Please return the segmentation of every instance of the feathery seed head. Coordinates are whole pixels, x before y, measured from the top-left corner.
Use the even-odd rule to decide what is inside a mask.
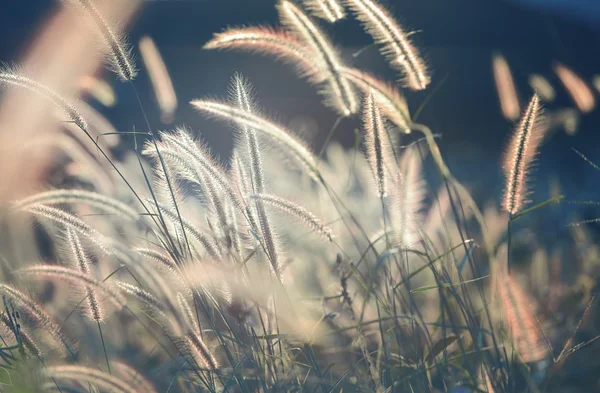
[[[78,268],[82,274],[91,276],[90,264],[87,256],[79,238],[75,231],[67,227],[67,241],[71,248],[72,254]],[[103,310],[96,293],[93,288],[88,286],[89,287],[85,287],[85,291],[88,307],[86,311],[88,316],[93,320],[98,321],[102,321],[104,317]]]
[[[512,120],[516,120],[519,116],[521,110],[515,85],[510,68],[504,56],[500,54],[495,54],[492,59],[494,78],[502,112],[505,118]]]
[[[393,84],[385,83],[371,75],[352,68],[343,68],[341,71],[344,76],[358,87],[363,93],[363,97],[373,93],[375,101],[385,116],[405,133],[408,134],[412,131],[410,127],[411,121],[407,104],[401,93]]]
[[[373,0],[345,0],[345,2],[354,12],[357,18],[362,22],[365,29],[374,39],[377,44],[384,44],[380,51],[390,61],[391,65],[403,72],[405,76],[405,86],[413,90],[422,90],[426,88],[431,81],[424,62],[417,51],[410,42],[407,35],[385,8]]]
[[[421,163],[418,156],[412,151],[408,150],[403,155],[391,194],[391,204],[390,208],[391,220],[396,240],[398,247],[407,248],[413,246],[417,239],[420,227],[419,220],[419,214],[422,209],[425,193],[421,171]]]
[[[292,154],[294,158],[310,171],[309,173],[315,178],[319,178],[316,161],[313,155],[304,144],[292,136],[291,132],[286,130],[280,126],[270,122],[264,118],[255,114],[251,114],[240,108],[216,101],[202,100],[194,100],[190,102],[194,108],[222,120],[237,122],[239,124],[247,126],[265,134],[287,148],[286,151]]]
[[[262,194],[255,194],[250,196],[255,199],[275,207],[289,214],[303,222],[303,223],[323,237],[332,242],[334,238],[332,230],[324,224],[321,219],[305,208],[293,202],[274,195]]]
[[[524,206],[527,202],[528,190],[528,175],[542,138],[543,131],[540,125],[541,111],[541,103],[538,95],[534,94],[522,116],[521,120],[516,128],[504,154],[503,167],[506,179],[505,190],[502,206],[507,213],[514,215],[518,213]]]
[[[126,293],[140,300],[149,307],[154,310],[160,313],[164,313],[165,305],[159,299],[149,292],[137,286],[124,282],[120,281],[116,281],[115,284],[121,291]]]
[[[119,77],[122,81],[131,81],[136,78],[137,72],[134,59],[131,53],[131,49],[123,34],[117,31],[116,27],[111,27],[100,13],[91,0],[63,0],[76,4],[85,10],[96,26],[108,50],[108,58],[110,67]]]
[[[336,0],[304,0],[303,2],[305,7],[315,16],[328,21],[328,22],[333,23],[345,18],[345,13],[342,5]]]
[[[4,84],[17,87],[23,88],[32,92],[44,98],[62,110],[73,123],[83,130],[87,130],[87,123],[77,109],[60,95],[56,92],[38,82],[23,75],[16,70],[8,68],[0,68],[0,84]]]
[[[265,184],[262,166],[261,149],[257,136],[256,131],[252,128],[245,124],[239,124],[242,128],[246,145],[244,150],[247,152],[250,164],[250,177],[252,181],[252,186],[255,193],[261,193],[265,191]],[[263,240],[272,271],[277,278],[281,279],[279,255],[276,234],[271,224],[269,215],[261,200],[256,200],[256,209]],[[252,107],[251,96],[252,88],[249,82],[242,77],[241,74],[236,74],[232,82],[231,93],[234,104],[243,111],[252,115]]]
[[[63,210],[41,204],[26,205],[23,209],[37,216],[45,218],[65,226],[67,228],[72,229],[90,240],[95,244],[103,251],[109,255],[113,253],[111,249],[108,246],[109,240],[92,228],[78,217]]]
[[[55,366],[48,366],[43,369],[45,375],[64,384],[63,380],[70,380],[80,383],[84,381],[85,385],[90,384],[102,391],[118,393],[135,393],[139,391],[137,388],[117,377],[101,371],[97,369],[83,366],[69,365],[57,365]],[[148,391],[144,390],[145,392],[154,393],[152,390]]]
[[[153,40],[150,37],[146,36],[140,40],[139,45],[141,56],[150,78],[158,105],[161,111],[161,119],[163,123],[170,123],[173,119],[174,114],[177,107],[177,97],[168,71],[160,53]]]
[[[504,320],[511,336],[515,348],[521,357],[526,362],[536,362],[547,358],[549,354],[549,350],[539,330],[536,317],[531,308],[531,298],[519,284],[516,278],[506,273],[502,273],[502,282],[497,285],[500,299],[504,312]]]
[[[373,91],[365,98],[363,120],[365,135],[366,155],[377,185],[377,191],[379,197],[387,197],[387,172],[392,161],[389,158],[388,149],[389,151],[388,136],[386,130],[385,122],[375,101]]]
[[[348,116],[357,112],[359,106],[354,89],[340,72],[343,65],[331,44],[322,31],[297,7],[289,1],[282,1],[278,6],[281,20],[284,25],[296,33],[311,48],[315,55],[314,61],[319,69],[323,74],[328,86],[323,92],[328,98],[327,103],[338,111],[341,115]]]
[[[0,283],[0,291],[16,302],[20,305],[20,311],[24,313],[30,320],[40,326],[50,334],[56,342],[60,344],[64,355],[69,354],[73,354],[73,348],[71,344],[64,335],[59,324],[46,312],[42,305],[36,302],[24,293],[9,285],[3,284]]]
[[[564,65],[556,62],[553,66],[554,71],[568,92],[578,109],[583,113],[589,113],[594,109],[596,102],[594,95],[590,86],[579,76],[572,70]]]
[[[86,204],[103,211],[117,215],[120,218],[126,218],[135,221],[139,220],[139,214],[128,205],[116,199],[108,197],[99,193],[89,191],[72,189],[57,189],[38,193],[14,202],[12,206],[16,209],[22,210],[29,206],[40,204],[50,205],[69,204]]]
[[[215,34],[214,38],[205,44],[203,49],[236,50],[243,50],[251,53],[255,53],[272,56],[276,59],[293,66],[301,77],[307,77],[311,83],[316,84],[323,82],[325,76],[315,67],[313,49],[301,42],[296,36],[288,32],[267,26],[249,26],[251,27],[231,28],[223,32]]]
[[[218,368],[218,364],[215,358],[200,336],[195,333],[190,331],[187,335],[187,345],[195,361],[201,366],[211,370],[215,370]]]
[[[125,307],[126,303],[122,296],[109,285],[75,269],[53,265],[36,265],[17,270],[16,273],[37,277],[53,277],[67,281],[79,287],[92,289],[98,294],[102,293],[112,303],[119,308]]]

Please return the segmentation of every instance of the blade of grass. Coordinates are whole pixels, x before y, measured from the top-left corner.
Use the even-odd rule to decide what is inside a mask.
[[[433,285],[420,287],[415,289],[411,290],[411,293],[428,291],[429,290],[436,289],[442,287],[453,287],[482,280],[491,276],[487,275],[485,276],[469,280],[467,280],[455,283],[445,283],[441,285]]]

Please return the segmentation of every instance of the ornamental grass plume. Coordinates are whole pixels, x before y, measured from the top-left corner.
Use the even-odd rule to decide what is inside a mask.
[[[543,130],[540,125],[541,109],[541,103],[538,95],[534,94],[525,110],[519,123],[515,130],[505,151],[503,161],[503,166],[506,182],[502,206],[504,210],[511,215],[517,214],[526,205],[529,193],[528,182],[532,164],[537,153],[537,150],[542,140]]]
[[[345,4],[353,11],[358,20],[362,22],[366,32],[370,34],[377,44],[381,45],[380,51],[388,60],[393,67],[403,72],[405,79],[403,84],[407,87],[413,90],[423,90],[430,84],[430,78],[425,63],[414,46],[410,42],[408,35],[400,26],[383,6],[374,0],[345,0]]]

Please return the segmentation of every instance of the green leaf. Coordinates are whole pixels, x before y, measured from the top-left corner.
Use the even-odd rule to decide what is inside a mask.
[[[419,287],[412,290],[411,289],[411,293],[420,292],[426,291],[443,287],[452,287],[474,282],[482,280],[489,277],[489,275],[473,279],[455,283],[444,283],[440,285],[434,285]]]
[[[6,368],[2,367],[0,367],[0,385],[5,385],[12,386],[12,379],[9,372]]]
[[[519,218],[531,212],[547,205],[560,202],[564,197],[564,195],[559,195],[557,196],[552,198],[538,204],[530,208],[526,209],[519,213],[511,217],[511,221],[514,221]]]
[[[425,362],[428,363],[432,361],[438,355],[448,347],[459,339],[459,336],[452,334],[441,339],[430,348],[425,358]]]
[[[399,283],[395,285],[393,289],[397,289],[400,286],[404,284],[413,277],[430,266],[434,263],[442,259],[457,249],[466,245],[474,242],[474,239],[468,239],[446,251],[431,261],[412,272],[409,276],[404,279]]]

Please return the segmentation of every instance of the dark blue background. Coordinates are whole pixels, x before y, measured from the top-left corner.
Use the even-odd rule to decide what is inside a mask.
[[[433,71],[432,89],[437,89],[419,120],[444,136],[441,146],[458,178],[479,190],[478,199],[499,198],[502,186],[498,167],[501,151],[513,126],[501,116],[491,71],[490,57],[494,50],[499,50],[506,56],[512,68],[522,103],[532,94],[526,80],[533,71],[546,76],[557,90],[558,98],[548,109],[572,106],[569,98],[552,72],[551,63],[556,59],[572,68],[588,81],[596,73],[600,74],[600,1],[552,0],[430,0],[386,2],[407,28],[421,31],[414,36],[416,45],[422,49]],[[201,50],[202,46],[212,35],[228,26],[262,23],[277,24],[275,2],[266,0],[163,0],[148,1],[131,26],[130,37],[133,44],[145,33],[154,38],[171,72],[180,103],[175,124],[186,124],[199,131],[216,152],[226,155],[231,145],[231,132],[223,125],[200,117],[187,104],[190,99],[207,96],[225,97],[229,79],[235,70],[242,72],[256,85],[261,105],[278,120],[289,121],[301,115],[312,116],[319,125],[319,133],[310,141],[317,150],[336,116],[322,106],[312,87],[297,78],[291,69],[266,58],[234,52],[226,53]],[[571,151],[573,146],[599,163],[600,109],[583,117],[578,134],[574,138],[559,132],[542,147],[536,180],[541,194],[533,198],[540,201],[547,197],[546,188],[550,174],[557,173],[569,199],[600,199],[600,172],[593,170]],[[0,61],[17,60],[21,49],[35,36],[37,26],[58,2],[46,0],[4,1],[0,15]],[[347,61],[392,80],[397,76],[387,68],[375,49],[371,48],[353,61],[351,54],[372,41],[353,19],[334,25],[325,26],[333,41],[339,44]],[[129,86],[116,83],[119,105],[104,112],[122,131],[144,128],[141,113]],[[147,78],[143,71],[136,83],[153,127],[162,128]],[[335,137],[350,146],[356,121],[344,120]],[[407,93],[411,110],[415,111],[429,95],[430,91],[422,93]],[[588,214],[600,216],[593,208]]]

